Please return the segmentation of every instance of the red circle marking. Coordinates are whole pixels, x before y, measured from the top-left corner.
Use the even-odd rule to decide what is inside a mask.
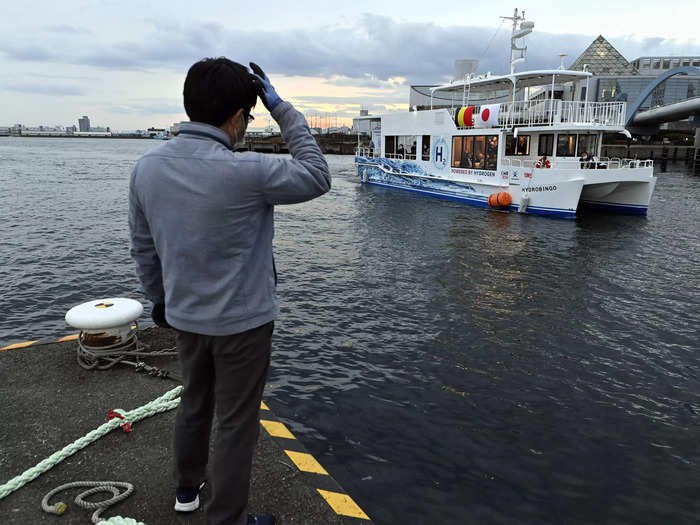
[[[488,121],[490,114],[490,112],[488,108],[485,108],[481,113],[481,117],[484,122]]]

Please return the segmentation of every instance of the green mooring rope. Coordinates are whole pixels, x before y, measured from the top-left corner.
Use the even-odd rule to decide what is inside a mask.
[[[126,411],[119,409],[112,411],[117,417],[109,421],[38,463],[38,464],[0,486],[0,500],[17,490],[64,460],[121,425],[129,429],[133,423],[159,413],[171,410],[177,407],[180,401],[179,395],[183,387],[178,386],[156,399],[140,407],[130,411]],[[104,482],[104,486],[94,488],[79,495],[76,500],[93,493],[104,490],[111,491],[114,495],[108,506],[120,501],[130,494],[133,486],[124,493],[120,493],[114,486],[118,484],[122,486],[127,485],[120,482]],[[99,525],[144,525],[132,519],[117,516],[105,521],[99,521]],[[48,499],[54,494],[71,486],[87,486],[84,484],[97,482],[76,482],[72,484],[64,485],[50,492],[42,502],[42,506],[48,506]],[[62,513],[54,511],[62,506],[65,512],[65,504],[57,503],[47,512]],[[93,514],[93,524],[99,517],[99,513],[104,510],[104,506]]]

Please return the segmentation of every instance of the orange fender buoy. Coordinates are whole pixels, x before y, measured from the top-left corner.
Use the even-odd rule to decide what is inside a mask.
[[[505,207],[510,205],[512,201],[511,195],[507,192],[503,192],[495,193],[490,195],[488,199],[488,203],[490,207],[496,208],[501,207]]]

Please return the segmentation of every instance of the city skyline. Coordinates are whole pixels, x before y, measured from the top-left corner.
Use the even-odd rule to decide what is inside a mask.
[[[71,123],[57,123],[51,124],[46,122],[39,124],[26,124],[22,122],[8,123],[0,123],[0,130],[15,130],[19,128],[26,130],[82,132],[96,131],[131,132],[159,130],[166,130],[171,129],[179,122],[175,122],[162,126],[150,125],[143,128],[125,129],[118,129],[108,125],[94,126],[88,115],[82,115]],[[310,127],[316,129],[327,130],[339,129],[347,126],[338,113],[320,113],[306,112],[305,116]],[[264,121],[254,123],[248,127],[248,131],[260,132],[270,130],[279,131],[279,127],[270,116]]]
[[[71,3],[77,10],[43,1],[31,9],[17,3],[7,7],[8,14],[0,24],[0,63],[7,73],[0,87],[5,104],[0,117],[0,127],[20,123],[31,126],[75,123],[84,114],[100,125],[124,130],[166,127],[186,118],[181,101],[182,82],[190,64],[203,57],[224,55],[241,62],[256,61],[266,70],[281,95],[306,114],[336,114],[346,126],[362,105],[374,113],[407,109],[409,84],[441,82],[450,79],[455,58],[480,58],[482,71],[505,72],[509,27],[497,17],[512,14],[513,4],[450,7],[427,15],[418,2],[385,2],[378,6],[363,0],[331,10],[314,0],[296,6],[265,7],[249,2],[206,2],[207,10],[180,1],[154,2],[146,6],[130,1],[95,4]],[[691,1],[673,4],[686,15],[677,21],[658,17],[659,5],[643,6],[629,2],[606,3],[595,1],[567,10],[567,16],[553,10],[546,2],[536,1],[524,6],[528,19],[535,21],[535,31],[528,39],[528,68],[559,66],[559,53],[568,53],[568,65],[601,33],[628,59],[651,55],[700,55],[700,45],[693,22],[700,13],[700,7]],[[268,115],[260,103],[254,111],[257,127],[265,127]]]

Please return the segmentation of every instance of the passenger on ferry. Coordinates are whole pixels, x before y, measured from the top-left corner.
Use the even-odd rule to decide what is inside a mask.
[[[460,164],[458,165],[462,168],[472,168],[472,159],[470,153],[463,149],[461,153]]]
[[[579,159],[581,163],[581,169],[585,169],[592,168],[595,166],[592,162],[592,157],[585,151],[584,151]]]

